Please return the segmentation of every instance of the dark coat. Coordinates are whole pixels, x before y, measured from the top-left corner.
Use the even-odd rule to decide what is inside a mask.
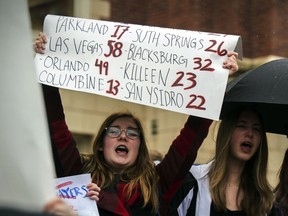
[[[159,193],[160,209],[161,216],[167,215],[167,209],[173,197],[183,181],[191,166],[196,158],[197,152],[203,141],[206,137],[211,123],[211,120],[190,116],[185,124],[178,137],[174,140],[162,162],[155,167],[160,179],[158,186]],[[57,168],[59,176],[67,176],[80,174],[82,166],[79,153],[74,139],[66,124],[63,109],[59,92],[57,88],[47,86],[43,86],[45,103],[49,124],[53,145],[55,145],[58,154],[53,156],[60,167]],[[113,186],[101,191],[97,205],[101,216],[106,215],[113,215],[130,216],[128,215],[147,216],[152,215],[150,205],[143,209],[142,207],[143,201],[140,191],[135,192],[129,201],[123,200],[123,189],[126,184],[116,179]]]

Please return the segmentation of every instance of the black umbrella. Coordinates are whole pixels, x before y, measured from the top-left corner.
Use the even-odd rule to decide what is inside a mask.
[[[223,118],[230,109],[242,105],[253,107],[261,112],[263,117],[266,130],[268,132],[288,135],[288,59],[280,59],[268,62],[254,69],[248,71],[240,75],[228,83],[225,94],[220,118]]]

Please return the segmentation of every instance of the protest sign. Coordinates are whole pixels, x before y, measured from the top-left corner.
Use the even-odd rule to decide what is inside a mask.
[[[96,201],[90,199],[86,194],[89,190],[85,186],[92,181],[91,180],[90,174],[80,174],[82,175],[78,175],[72,176],[59,178],[55,179],[56,188],[56,192],[59,197],[61,198],[78,213],[79,216],[99,216],[98,207],[97,209]]]
[[[44,55],[37,54],[35,58],[39,82],[56,87],[91,93],[140,104],[172,111],[218,120],[220,113],[229,71],[222,68],[223,61],[227,59],[227,52],[235,51],[242,55],[242,44],[240,36],[174,29],[104,21],[52,15],[47,15],[44,22],[44,32],[49,40]]]

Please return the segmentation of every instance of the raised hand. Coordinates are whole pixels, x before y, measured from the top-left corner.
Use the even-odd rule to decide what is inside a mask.
[[[35,52],[37,53],[44,54],[45,48],[46,42],[47,44],[47,39],[45,34],[41,32],[40,32],[35,39],[33,43],[33,47]]]
[[[223,68],[228,69],[229,69],[229,75],[231,75],[235,74],[238,70],[239,69],[238,66],[237,62],[238,54],[237,52],[230,52],[226,55],[228,56],[227,61],[226,59],[223,63]]]

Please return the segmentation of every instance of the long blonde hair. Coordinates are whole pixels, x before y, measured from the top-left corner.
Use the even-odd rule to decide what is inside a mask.
[[[105,128],[110,126],[116,119],[123,118],[131,118],[136,124],[138,128],[141,132],[140,139],[140,144],[138,156],[134,165],[126,168],[121,172],[121,180],[128,183],[126,188],[127,196],[128,201],[135,190],[140,187],[144,202],[143,207],[148,206],[146,205],[151,204],[153,208],[153,212],[156,213],[158,209],[158,193],[157,189],[158,175],[157,175],[154,163],[150,158],[148,148],[145,139],[143,128],[141,123],[139,119],[132,114],[128,112],[119,112],[111,115],[103,122],[95,139],[93,145],[93,154],[82,157],[83,167],[83,173],[88,172],[92,174],[92,179],[101,187],[105,189],[106,188],[113,183],[114,179],[113,173],[110,167],[105,160],[103,152],[99,149],[103,147],[103,142],[105,135]]]
[[[272,189],[267,179],[267,170],[268,152],[267,139],[261,117],[256,110],[252,110],[257,114],[261,122],[263,129],[261,133],[261,143],[256,153],[246,164],[241,177],[240,186],[244,193],[244,197],[241,202],[240,207],[248,216],[262,216],[269,213],[272,207],[273,201],[273,196]],[[240,115],[246,108],[238,108],[231,112],[221,121],[216,141],[216,149],[214,159],[209,173],[210,189],[213,203],[218,211],[226,211],[226,200],[225,191],[227,183],[227,177],[229,160],[230,148],[229,142],[233,133]]]

